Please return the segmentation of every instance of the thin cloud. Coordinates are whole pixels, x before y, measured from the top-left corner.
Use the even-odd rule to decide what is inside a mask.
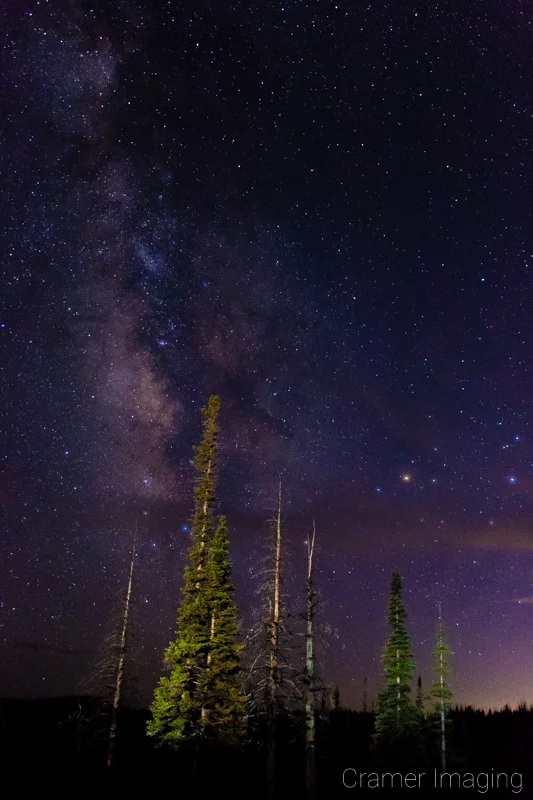
[[[514,528],[508,526],[496,527],[475,532],[471,540],[471,544],[481,549],[494,550],[518,551],[520,550],[533,551],[533,533],[529,530]]]

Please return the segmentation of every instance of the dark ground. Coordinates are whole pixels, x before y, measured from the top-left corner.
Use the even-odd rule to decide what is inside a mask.
[[[55,699],[0,701],[0,739],[3,774],[15,776],[20,791],[35,785],[42,789],[64,789],[69,793],[97,792],[101,796],[131,790],[151,794],[157,787],[180,798],[227,797],[260,800],[266,797],[265,760],[259,737],[240,751],[211,750],[198,753],[169,754],[155,748],[143,732],[148,714],[145,710],[125,709],[121,714],[116,766],[110,773],[105,767],[109,716],[101,701],[83,697],[67,697]],[[373,716],[344,709],[323,714],[319,719],[317,745],[318,798],[393,797],[408,795],[418,797],[533,797],[533,774],[531,754],[533,747],[533,711],[525,708],[488,713],[467,708],[454,710],[451,715],[448,772],[474,773],[476,784],[471,789],[463,786],[465,779],[456,777],[453,790],[434,789],[434,769],[440,770],[437,754],[431,744],[419,761],[397,765],[376,763],[370,751]],[[297,721],[281,723],[279,732],[277,798],[304,798],[304,750],[301,724]],[[343,772],[351,768],[360,773],[399,771],[402,776],[410,772],[425,773],[418,786],[403,788],[343,788]],[[485,791],[483,775],[513,775],[514,792],[511,786]],[[346,773],[348,783],[353,783],[353,773]],[[518,774],[522,775],[522,788],[518,789]]]

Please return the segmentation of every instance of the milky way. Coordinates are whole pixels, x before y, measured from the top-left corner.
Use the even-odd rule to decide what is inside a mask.
[[[39,4],[2,11],[1,139],[3,284],[0,308],[2,563],[0,570],[0,609],[6,669],[0,691],[13,694],[71,693],[88,668],[124,580],[133,526],[140,525],[135,613],[142,652],[142,698],[150,696],[173,625],[189,531],[192,447],[200,431],[200,410],[211,392],[222,396],[220,502],[230,521],[237,584],[246,624],[253,599],[252,579],[278,480],[283,482],[295,606],[306,532],[316,517],[324,631],[323,670],[351,704],[360,703],[364,675],[376,690],[390,570],[402,570],[415,651],[426,682],[437,603],[441,601],[455,656],[457,700],[481,704],[515,702],[533,693],[530,646],[533,532],[528,511],[531,495],[531,189],[530,18],[516,5],[473,2],[463,9],[392,4],[294,3],[161,5],[157,4]]]

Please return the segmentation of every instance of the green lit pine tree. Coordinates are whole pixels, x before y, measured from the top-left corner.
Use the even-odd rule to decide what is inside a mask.
[[[374,740],[374,749],[380,755],[392,760],[398,759],[403,760],[418,756],[422,745],[421,724],[423,715],[411,698],[411,684],[415,667],[410,640],[406,628],[407,613],[402,600],[402,583],[400,573],[396,571],[392,573],[391,592],[388,613],[388,621],[392,631],[387,641],[382,658],[385,676],[385,683],[379,694],[377,701]]]
[[[444,627],[439,611],[439,620],[436,640],[433,652],[435,665],[436,680],[432,684],[430,697],[433,705],[433,712],[438,721],[440,744],[441,770],[446,773],[448,713],[451,707],[452,699],[452,694],[448,684],[448,676],[450,672],[449,659],[450,649],[446,641]]]
[[[174,746],[203,735],[207,717],[207,713],[201,688],[205,683],[204,675],[207,665],[211,634],[211,614],[207,576],[208,548],[214,533],[214,510],[215,500],[219,398],[211,395],[206,409],[202,409],[203,419],[203,436],[201,444],[195,448],[195,460],[196,480],[194,494],[194,512],[192,520],[192,543],[189,553],[189,563],[185,569],[185,582],[178,614],[176,639],[170,643],[165,654],[166,665],[170,668],[170,675],[162,677],[156,689],[153,703],[151,707],[152,717],[147,726],[147,734],[157,739],[159,744]]]
[[[246,697],[240,690],[240,653],[243,646],[237,643],[238,629],[238,619],[237,608],[233,601],[234,588],[232,583],[231,566],[229,559],[229,543],[225,516],[221,517],[209,550],[207,564],[207,597],[210,610],[210,640],[207,658],[207,667],[198,686],[205,711],[205,734],[211,739],[230,744],[238,743],[243,737]]]

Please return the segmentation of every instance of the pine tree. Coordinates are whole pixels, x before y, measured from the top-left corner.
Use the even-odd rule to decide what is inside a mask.
[[[151,709],[152,717],[147,726],[148,734],[156,738],[160,744],[176,746],[185,740],[203,735],[207,719],[207,711],[201,689],[205,684],[204,673],[207,667],[212,625],[207,576],[208,547],[213,535],[215,499],[219,398],[211,395],[206,409],[202,409],[203,419],[203,436],[201,444],[195,448],[194,464],[196,472],[192,526],[193,541],[189,553],[189,562],[185,570],[185,583],[178,615],[176,639],[169,645],[165,654],[165,662],[172,672],[160,679]]]
[[[449,688],[447,677],[450,673],[449,660],[450,649],[446,641],[444,626],[440,614],[439,607],[439,620],[437,631],[436,641],[433,652],[435,662],[434,671],[438,678],[432,683],[431,696],[433,703],[433,710],[439,721],[441,764],[442,773],[446,771],[446,748],[447,716],[451,707],[452,693]]]
[[[418,677],[417,684],[416,705],[419,709],[423,711],[424,704],[424,700],[422,686],[422,679],[420,674]]]
[[[396,571],[392,573],[391,590],[388,613],[388,622],[392,630],[386,644],[382,658],[385,676],[385,683],[379,694],[377,702],[374,739],[374,747],[378,752],[387,753],[391,756],[405,757],[420,746],[421,738],[421,713],[412,700],[410,684],[412,680],[415,666],[409,637],[406,628],[407,613],[402,600],[402,583],[400,573]]]
[[[332,703],[333,701],[333,710],[336,711],[340,710],[341,706],[340,701],[340,690],[338,685],[336,685],[333,694]]]
[[[207,666],[199,687],[205,712],[205,734],[210,738],[231,744],[239,742],[244,734],[244,724],[246,696],[242,694],[239,687],[240,657],[242,646],[237,643],[238,629],[237,609],[232,599],[234,590],[229,559],[229,543],[225,516],[220,518],[212,543],[209,548],[206,570],[207,576],[207,599],[211,614],[210,639],[207,661]]]

